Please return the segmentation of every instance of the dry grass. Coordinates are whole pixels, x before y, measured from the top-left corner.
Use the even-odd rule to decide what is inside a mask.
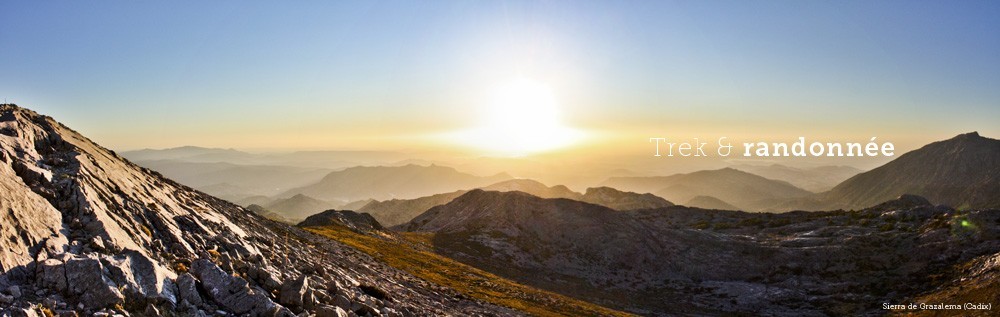
[[[630,314],[613,310],[591,303],[523,285],[461,263],[431,251],[430,244],[431,234],[401,233],[402,241],[392,237],[386,238],[357,234],[342,226],[305,228],[310,231],[356,248],[392,266],[431,282],[451,288],[467,296],[502,306],[513,308],[537,316],[633,316]]]

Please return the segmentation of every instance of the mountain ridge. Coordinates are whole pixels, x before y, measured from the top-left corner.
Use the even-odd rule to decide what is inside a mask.
[[[886,164],[867,172],[851,177],[824,194],[824,200],[845,208],[861,208],[872,206],[890,198],[905,194],[915,194],[927,197],[931,202],[962,208],[1000,208],[1000,140],[983,137],[976,132],[970,132],[945,140],[934,142],[904,154]]]
[[[715,170],[705,170],[688,173],[683,173],[666,176],[632,177],[613,177],[603,181],[600,185],[615,188],[620,190],[641,193],[651,193],[670,201],[681,202],[688,201],[697,196],[712,196],[742,209],[754,211],[767,211],[773,200],[780,200],[812,196],[816,194],[794,186],[787,182],[765,178],[761,176],[731,168],[724,168]]]
[[[359,166],[329,173],[316,183],[287,191],[279,196],[284,197],[302,194],[325,200],[353,201],[371,198],[380,200],[398,198],[406,199],[484,186],[512,178],[504,173],[486,177],[477,176],[457,171],[453,168],[437,165],[422,166],[410,164],[402,166]]]

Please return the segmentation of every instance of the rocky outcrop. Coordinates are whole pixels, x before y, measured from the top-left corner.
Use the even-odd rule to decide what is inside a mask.
[[[43,309],[62,315],[235,315],[337,314],[343,311],[387,316],[393,312],[411,315],[438,314],[518,314],[511,310],[471,300],[455,300],[455,291],[424,282],[376,260],[359,251],[284,224],[267,220],[245,209],[171,181],[150,170],[135,165],[46,116],[12,105],[0,105],[0,267],[0,315],[38,313]],[[307,295],[293,305],[281,305],[281,286],[301,278]],[[374,299],[362,290],[360,285],[373,285],[392,294],[393,301]]]
[[[869,208],[869,209],[880,210],[891,210],[910,209],[920,207],[926,207],[933,206],[927,199],[921,196],[908,194],[903,194],[895,199],[884,202]]]

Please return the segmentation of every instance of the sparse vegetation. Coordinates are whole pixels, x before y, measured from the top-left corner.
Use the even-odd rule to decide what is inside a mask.
[[[185,273],[189,271],[188,265],[182,262],[177,262],[174,264],[174,268],[175,272],[180,273]]]
[[[139,225],[139,226],[142,231],[146,236],[147,237],[152,238],[153,236],[153,234],[149,228],[145,225]]]
[[[409,233],[399,235],[400,240],[358,234],[343,226],[307,227],[310,231],[351,246],[377,258],[396,268],[403,270],[428,281],[452,288],[466,296],[523,311],[535,316],[633,316],[630,314],[613,310],[594,304],[523,285],[461,263],[435,253],[430,249],[429,244],[433,236],[429,234]]]

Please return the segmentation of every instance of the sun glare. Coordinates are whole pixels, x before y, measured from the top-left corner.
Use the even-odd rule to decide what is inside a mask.
[[[502,155],[519,156],[551,150],[570,145],[582,138],[581,132],[563,125],[560,121],[558,104],[554,95],[547,85],[530,79],[519,79],[496,88],[488,101],[483,104],[479,126],[456,134],[457,139],[464,144]]]

